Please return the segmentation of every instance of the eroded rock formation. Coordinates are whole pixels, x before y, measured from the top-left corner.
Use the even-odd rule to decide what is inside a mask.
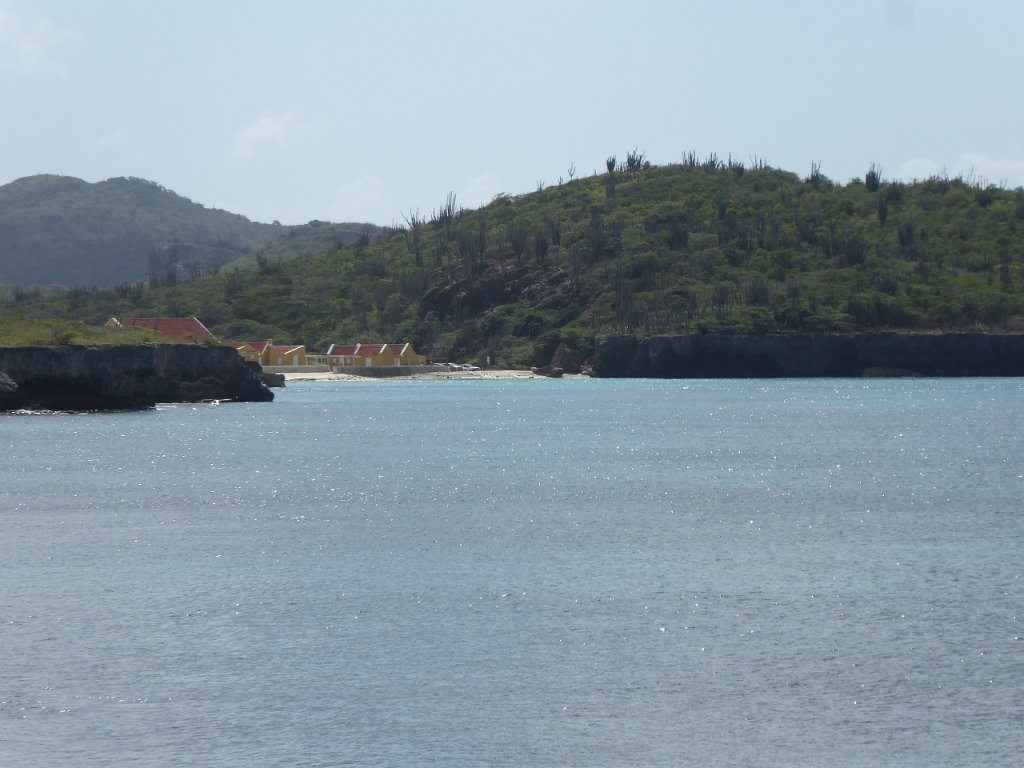
[[[273,400],[273,395],[232,348],[192,345],[134,345],[115,346],[0,347],[0,411],[23,408],[78,411],[125,410],[151,407],[160,402],[196,402],[206,400],[262,402]]]
[[[610,336],[597,338],[593,362],[594,375],[605,377],[706,378],[841,377],[857,377],[889,371],[903,375],[950,377],[959,376],[1024,376],[1024,335],[967,333],[902,333],[894,332],[839,335],[722,335],[712,334],[642,338]]]

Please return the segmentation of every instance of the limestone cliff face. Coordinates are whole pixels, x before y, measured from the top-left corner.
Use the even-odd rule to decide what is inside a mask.
[[[273,400],[273,395],[232,348],[189,345],[137,345],[120,346],[0,347],[0,410],[35,408],[59,410],[118,410],[151,407],[158,402],[195,402],[208,399],[260,402]]]
[[[746,336],[714,334],[643,338],[608,336],[598,338],[593,359],[594,374],[604,377],[703,378],[837,377],[875,375],[965,376],[1024,376],[1024,335],[879,333],[875,334]]]

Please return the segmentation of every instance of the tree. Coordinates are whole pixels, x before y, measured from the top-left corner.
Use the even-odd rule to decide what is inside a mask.
[[[626,162],[626,172],[632,174],[638,172],[643,169],[645,162],[645,153],[639,151],[637,147],[634,147],[634,149],[627,153]]]
[[[602,215],[597,211],[592,211],[589,224],[585,232],[586,241],[590,252],[593,258],[599,258],[602,252],[608,243],[607,233]]]
[[[425,224],[424,220],[416,213],[411,211],[408,215],[402,214],[407,226],[404,235],[408,252],[414,257],[414,262],[417,267],[423,267],[423,248],[422,235]]]
[[[454,232],[453,227],[461,211],[456,204],[456,197],[454,193],[450,191],[445,202],[441,207],[439,211],[433,213],[431,220],[435,227],[443,230],[447,240],[454,240]]]
[[[533,241],[534,253],[537,260],[541,265],[545,265],[546,256],[549,249],[550,243],[548,228],[542,225],[537,225],[534,230]]]
[[[514,253],[516,257],[517,263],[521,262],[522,258],[526,251],[530,234],[528,225],[520,219],[511,223],[507,228],[508,237]]]
[[[916,238],[915,231],[915,222],[912,214],[907,214],[899,224],[897,234],[900,245],[905,247],[912,246],[915,242]]]
[[[871,163],[868,170],[865,175],[865,185],[868,192],[873,193],[877,192],[880,188],[881,184],[881,168],[874,163]]]
[[[812,187],[816,189],[819,187],[822,177],[820,170],[821,162],[817,161],[818,162],[812,162],[809,175],[806,180]]]

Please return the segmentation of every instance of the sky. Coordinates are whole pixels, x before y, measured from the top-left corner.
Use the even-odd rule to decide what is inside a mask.
[[[913,180],[943,173],[1014,188],[1024,185],[1024,2],[1015,0],[325,0],[0,0],[0,184],[43,172],[95,181],[124,176],[148,179],[208,207],[224,209],[258,221],[297,224],[315,219],[387,225],[440,210],[450,192],[466,208],[479,207],[499,194],[520,194],[604,170],[606,158],[638,150],[654,165],[679,163],[685,153],[755,161],[807,176],[813,163],[830,179],[843,183],[878,165],[885,179]]]

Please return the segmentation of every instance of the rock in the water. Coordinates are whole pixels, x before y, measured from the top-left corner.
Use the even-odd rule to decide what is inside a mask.
[[[260,363],[253,361],[245,361],[245,365],[268,387],[277,388],[284,388],[286,384],[284,373],[278,373],[268,372],[263,369]]]

